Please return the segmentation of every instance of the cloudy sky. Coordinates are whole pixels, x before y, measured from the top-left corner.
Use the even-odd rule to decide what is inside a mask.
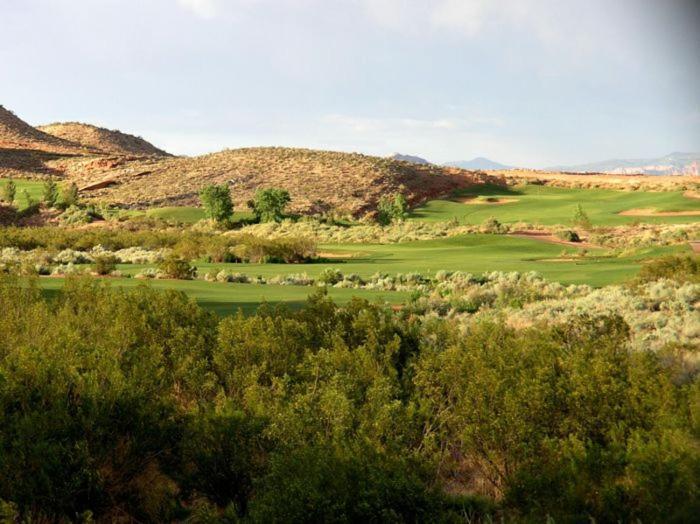
[[[676,151],[700,151],[700,2],[691,0],[251,0],[0,0],[0,102],[32,124],[79,120],[138,134],[174,153],[195,154],[250,145],[299,146],[386,155],[398,151],[440,162],[486,156],[504,163],[536,167],[578,163],[617,157],[653,157]]]

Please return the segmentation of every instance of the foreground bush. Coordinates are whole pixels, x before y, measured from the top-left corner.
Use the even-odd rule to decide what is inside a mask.
[[[69,280],[60,296],[47,301],[29,281],[0,280],[0,490],[0,509],[14,521],[125,520],[150,521],[449,521],[519,520],[540,521],[690,521],[697,515],[700,469],[698,410],[700,387],[695,373],[680,381],[667,356],[628,349],[629,328],[618,316],[575,317],[564,327],[535,326],[517,331],[494,319],[459,325],[451,320],[421,319],[356,299],[341,309],[321,294],[311,297],[304,310],[292,312],[264,307],[255,315],[217,319],[180,293],[155,291],[145,286],[126,292],[92,280]]]

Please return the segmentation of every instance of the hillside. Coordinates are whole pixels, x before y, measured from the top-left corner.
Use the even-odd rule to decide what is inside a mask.
[[[129,162],[107,169],[67,166],[69,177],[75,179],[82,188],[97,183],[102,187],[84,193],[108,201],[135,207],[145,207],[151,205],[189,205],[198,203],[197,191],[209,183],[229,183],[235,204],[240,208],[251,198],[256,189],[270,187],[284,188],[291,193],[293,211],[301,212],[331,208],[358,216],[372,210],[381,196],[396,191],[403,191],[412,205],[448,193],[456,189],[487,181],[498,182],[494,177],[481,173],[472,173],[429,165],[414,164],[358,154],[275,147],[262,147],[230,150],[193,158],[146,159]]]
[[[110,130],[92,125],[78,122],[66,122],[40,126],[36,129],[49,135],[81,145],[87,148],[97,150],[106,154],[121,155],[152,156],[170,156],[169,154],[141,138],[115,130]]]
[[[19,118],[12,112],[0,105],[0,149],[21,150],[36,150],[58,154],[86,154],[95,152],[92,148],[81,145],[62,138],[45,133],[33,127]]]

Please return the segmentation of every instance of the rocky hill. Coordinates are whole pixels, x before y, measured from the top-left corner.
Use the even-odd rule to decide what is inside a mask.
[[[170,156],[169,154],[153,145],[142,138],[115,130],[110,130],[92,125],[78,122],[66,122],[40,126],[36,129],[47,134],[106,154],[117,155],[156,156]]]
[[[274,187],[286,189],[291,193],[293,211],[306,212],[328,208],[358,216],[374,209],[379,197],[399,190],[405,194],[410,203],[415,204],[478,183],[500,181],[494,177],[481,173],[471,173],[460,170],[415,164],[359,154],[275,147],[261,147],[229,150],[193,158],[140,159],[109,166],[104,169],[86,164],[66,166],[67,175],[86,189],[85,194],[111,202],[136,207],[145,207],[153,205],[189,205],[198,203],[198,191],[208,183],[229,184],[236,207],[242,208],[258,188]]]
[[[2,106],[0,106],[0,149],[19,150],[37,150],[50,153],[75,155],[95,153],[94,149],[68,140],[45,133],[33,127]]]

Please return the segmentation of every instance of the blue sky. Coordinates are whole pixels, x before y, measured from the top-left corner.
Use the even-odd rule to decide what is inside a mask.
[[[441,162],[486,156],[503,163],[535,167],[586,162],[610,158],[651,157],[675,151],[699,151],[700,143],[700,2],[687,0],[147,0],[0,0],[0,102],[32,124],[79,120],[138,134],[175,153],[196,154],[243,146],[274,145],[309,147],[387,155],[397,151]]]

